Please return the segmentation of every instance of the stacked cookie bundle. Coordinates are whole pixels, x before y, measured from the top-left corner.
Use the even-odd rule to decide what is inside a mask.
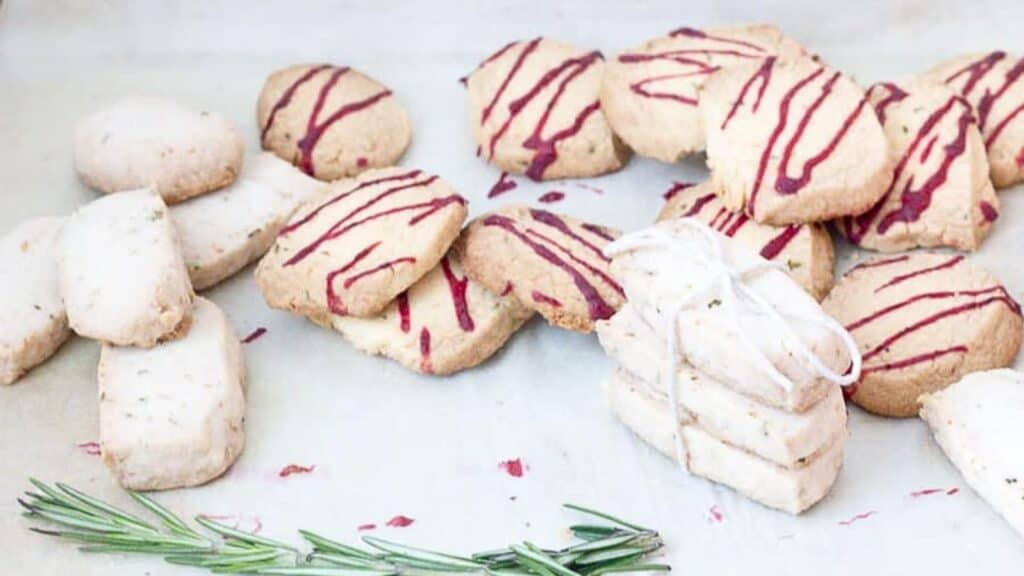
[[[846,415],[840,387],[856,379],[860,360],[851,338],[790,277],[757,254],[734,243],[695,219],[673,220],[623,237],[606,248],[614,277],[622,283],[629,301],[618,314],[596,327],[602,345],[619,366],[608,385],[609,402],[619,418],[645,440],[680,462],[684,470],[731,487],[760,503],[796,514],[807,509],[827,494],[841,467],[846,435]]]

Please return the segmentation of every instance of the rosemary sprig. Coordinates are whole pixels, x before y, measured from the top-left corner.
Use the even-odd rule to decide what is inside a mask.
[[[37,533],[78,542],[82,551],[96,553],[131,553],[160,556],[169,563],[204,568],[214,573],[278,576],[411,576],[442,573],[499,576],[594,576],[630,572],[661,572],[670,570],[669,565],[645,562],[648,557],[662,548],[663,541],[657,532],[590,509],[566,503],[565,508],[612,524],[576,524],[569,529],[581,542],[559,550],[544,549],[528,541],[507,548],[474,554],[468,557],[426,550],[370,536],[361,538],[366,548],[354,547],[302,529],[299,534],[313,549],[305,554],[285,543],[246,532],[199,515],[194,521],[211,534],[206,536],[150,497],[129,491],[132,498],[160,521],[156,525],[61,483],[51,486],[31,478],[34,489],[17,500],[25,509],[25,517],[55,525],[55,529],[30,528]]]

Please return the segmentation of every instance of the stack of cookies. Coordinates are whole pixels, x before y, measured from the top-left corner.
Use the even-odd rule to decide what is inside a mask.
[[[695,219],[677,219],[628,235],[607,246],[613,277],[623,285],[628,302],[614,317],[596,324],[601,345],[619,365],[608,386],[609,401],[619,418],[645,440],[668,455],[676,457],[687,472],[722,483],[763,504],[798,515],[828,494],[841,466],[846,434],[846,415],[840,386],[857,379],[860,359],[852,339],[785,272],[753,252]]]

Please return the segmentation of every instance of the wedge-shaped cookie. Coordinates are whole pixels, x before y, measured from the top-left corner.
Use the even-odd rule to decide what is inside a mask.
[[[833,285],[834,250],[831,236],[822,224],[797,224],[779,227],[757,223],[741,212],[729,211],[717,196],[709,181],[700,184],[689,186],[676,184],[656,220],[661,221],[684,217],[696,218],[748,248],[758,252],[762,257],[783,264],[793,278],[810,294],[818,300],[823,299]]]
[[[268,305],[312,317],[329,314],[371,317],[379,313],[397,296],[437,265],[457,236],[466,215],[466,201],[438,176],[411,169],[393,168],[365,172],[355,179],[336,182],[323,194],[303,207],[281,231],[272,249],[260,262],[255,274],[261,291]]]
[[[620,169],[629,157],[629,151],[613,133],[605,118],[598,100],[604,62],[600,52],[583,50],[556,40],[538,38],[528,41],[511,43],[486,59],[464,80],[468,98],[470,122],[478,147],[478,155],[505,171],[525,175],[534,180],[593,176]]]
[[[687,461],[682,463],[690,473],[727,486],[748,497],[767,506],[798,515],[825,497],[837,477],[843,460],[844,439],[839,439],[812,459],[793,467],[780,466],[720,440],[698,425],[687,422],[676,422],[669,405],[645,392],[644,387],[622,371],[617,371],[607,386],[608,400],[615,415],[642,439],[669,457],[676,458],[674,436],[678,429],[686,446]]]
[[[64,226],[59,259],[60,271],[60,289],[71,328],[80,335],[116,345],[150,347],[160,341],[177,336],[187,328],[192,306],[193,291],[183,259],[177,233],[162,200],[153,190],[147,188],[103,197],[77,210]]]
[[[887,138],[862,90],[839,72],[808,58],[785,61],[773,57],[731,67],[713,76],[705,83],[700,100],[700,110],[707,138],[707,157],[714,184],[728,209],[743,211],[758,222],[776,225],[825,221],[836,217],[862,213],[877,202],[893,178]]]
[[[117,192],[153,186],[168,204],[179,202],[191,197],[226,186],[235,180],[240,171],[244,150],[243,140],[235,127],[218,115],[207,111],[192,110],[163,99],[146,97],[132,97],[113,102],[81,121],[76,128],[74,144],[74,164],[79,175],[86,184],[103,192]]]
[[[387,356],[418,372],[442,375],[459,371],[479,364],[495,353],[533,313],[511,296],[496,296],[465,276],[455,256],[450,253],[429,273],[403,293],[379,316],[372,318],[357,318],[332,315],[313,319],[321,324],[339,331],[356,347],[365,353]]]
[[[990,53],[962,56],[940,64],[927,75],[930,79],[946,83],[959,92],[976,108],[978,121],[988,153],[992,181],[997,188],[1007,187],[1024,180],[1024,58],[1000,51]]]
[[[1020,535],[1024,538],[1024,454],[1019,445],[1024,425],[1024,374],[1010,370],[994,370],[970,374],[946,389],[922,396],[920,415],[929,425],[937,441],[947,456],[960,471],[967,483],[985,499]]]
[[[1022,337],[1021,308],[997,278],[987,271],[971,264],[962,255],[914,253],[899,256],[879,257],[863,262],[846,273],[823,303],[824,308],[849,330],[861,350],[864,366],[860,380],[851,391],[852,401],[875,414],[898,417],[912,417],[918,412],[918,396],[940,390],[971,372],[1011,366],[1018,353]]]
[[[103,346],[98,370],[101,456],[121,486],[134,490],[159,490],[199,485],[219,477],[236,459],[244,446],[245,370],[240,343],[226,316],[215,304],[203,298],[196,298],[191,329],[183,338],[149,349]]]
[[[334,180],[355,175],[368,169],[392,166],[399,160],[410,142],[411,130],[405,111],[389,89],[368,76],[347,66],[336,66],[325,64],[306,64],[293,66],[276,71],[269,76],[260,94],[257,109],[257,120],[261,130],[261,143],[263,148],[294,164],[307,174],[323,180]]]
[[[469,276],[495,294],[513,295],[526,306],[538,312],[552,325],[584,332],[592,331],[595,321],[611,317],[624,301],[624,291],[609,273],[610,259],[602,254],[602,248],[619,235],[616,231],[543,210],[511,205],[492,213],[483,215],[472,222],[458,244],[462,262]]]
[[[33,367],[48,359],[70,335],[64,306],[60,298],[57,265],[57,243],[65,218],[46,217],[30,220],[17,226],[0,239],[0,333],[0,385],[12,384]]]
[[[288,163],[269,153],[263,153],[248,161],[239,180],[226,189],[199,197],[171,207],[170,214],[180,236],[183,254],[194,288],[200,290],[212,287],[263,255],[273,243],[278,233],[299,206],[322,194],[326,185],[305,175]]]
[[[910,248],[947,246],[965,250],[975,250],[988,233],[998,215],[999,203],[990,179],[985,147],[970,105],[949,88],[936,83],[911,82],[875,84],[867,93],[885,129],[896,163],[894,177],[885,194],[872,208],[863,214],[842,219],[837,227],[852,242],[863,247],[887,252],[902,251]]]
[[[720,440],[782,466],[795,467],[814,458],[846,434],[846,413],[842,393],[838,386],[832,386],[822,400],[801,414],[794,413],[765,405],[684,364],[679,364],[676,375],[677,389],[676,394],[682,416]],[[606,353],[649,395],[671,406],[661,369],[664,365],[665,341],[626,304],[613,318],[597,324],[597,334]]]
[[[759,60],[774,55],[790,58],[804,55],[804,48],[771,25],[742,25],[699,30],[685,27],[627,50],[608,61],[604,72],[600,96],[602,108],[615,132],[637,153],[666,162],[673,162],[704,148],[704,133],[698,109],[700,89],[711,74],[733,65]]]

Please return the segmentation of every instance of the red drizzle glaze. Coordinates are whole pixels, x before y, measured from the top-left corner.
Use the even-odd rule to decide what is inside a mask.
[[[581,228],[590,233],[600,238],[609,242],[614,241],[616,238],[605,228],[601,226],[589,223],[581,223]]]
[[[979,207],[982,213],[983,217],[986,222],[993,222],[997,220],[999,216],[998,210],[990,203],[986,201],[981,201]]]
[[[332,68],[332,66],[324,64],[312,68],[303,74],[287,88],[278,101],[274,104],[268,117],[268,121],[261,131],[261,144],[265,142],[267,134],[273,125],[275,119],[278,112],[289,104],[295,93],[301,86],[308,82],[317,74],[322,71]]]
[[[245,337],[240,341],[244,344],[248,344],[253,342],[263,336],[268,330],[264,327],[259,327],[254,330]]]
[[[670,188],[661,195],[665,201],[669,201],[681,192],[696,185],[695,183],[689,182],[673,182]]]
[[[975,99],[978,112],[978,123],[985,136],[985,145],[990,148],[1009,123],[1024,112],[1024,102],[1014,108],[1003,118],[993,126],[989,121],[992,110],[996,103],[1006,94],[1010,87],[1024,75],[1024,58],[1016,62],[1004,75],[1002,82],[995,91],[987,89],[980,97]],[[953,83],[965,76],[964,84],[958,89],[965,96],[969,96],[976,86],[993,70],[998,63],[1009,56],[1000,50],[989,54],[969,64],[945,78],[945,83]]]
[[[850,272],[857,270],[881,267],[902,262],[909,260],[910,256],[905,254],[906,255],[897,256],[871,261],[860,263],[850,269]]]
[[[924,489],[912,492],[909,494],[912,498],[916,498],[924,496],[927,496],[944,493],[945,495],[950,496],[957,494],[959,491],[959,487],[955,487],[947,489],[938,488]]]
[[[504,288],[500,295],[501,297],[507,296],[514,291],[514,285],[511,281],[507,281]]]
[[[85,454],[92,456],[99,456],[101,453],[101,447],[99,443],[95,441],[89,441],[76,444],[76,447],[81,449]]]
[[[288,224],[281,230],[280,235],[285,235],[304,225],[314,218],[324,209],[364,189],[381,184],[404,180],[417,177],[422,173],[420,170],[412,170],[412,171],[365,181],[360,183],[353,188],[332,197],[320,204],[314,209],[295,221]]]
[[[316,469],[315,465],[306,466],[295,464],[289,464],[281,469],[278,473],[278,477],[284,478],[296,474],[306,474],[311,473]]]
[[[874,510],[858,514],[846,520],[839,521],[838,525],[844,526],[848,526],[853,524],[859,521],[864,520],[879,513]]]
[[[565,221],[555,214],[544,210],[536,209],[530,209],[530,216],[536,221],[547,226],[555,229],[564,235],[572,239],[581,244],[599,258],[606,262],[610,262],[609,258],[605,257],[600,247],[597,246],[574,232]]]
[[[801,228],[799,225],[790,225],[785,228],[776,236],[771,240],[761,249],[760,254],[763,258],[770,260],[776,258],[800,232]]]
[[[713,523],[720,523],[724,520],[724,516],[719,509],[717,505],[712,505],[708,511],[709,520]]]
[[[403,515],[397,515],[388,521],[386,525],[390,527],[405,527],[409,526],[415,522],[415,520],[411,518],[407,517]]]
[[[962,255],[956,255],[945,262],[918,270],[895,276],[892,279],[875,289],[875,294],[886,288],[893,286],[914,278],[934,272],[954,267],[965,259]]]
[[[525,468],[520,458],[499,462],[499,468],[506,472],[510,476],[517,478],[523,477]]]
[[[461,329],[466,332],[472,332],[475,327],[474,322],[470,314],[466,297],[466,293],[469,281],[468,277],[458,278],[452,270],[447,258],[441,259],[441,266],[451,293],[455,314]]]
[[[343,287],[347,289],[360,280],[384,270],[389,270],[402,263],[407,263],[411,264],[416,262],[416,259],[412,257],[400,257],[382,263],[372,268],[360,272],[344,280]]]
[[[492,198],[496,197],[517,187],[517,183],[509,177],[508,172],[502,172],[499,178],[488,193],[487,197]]]
[[[420,364],[420,370],[425,373],[432,373],[432,368],[430,359],[431,349],[431,334],[428,328],[425,325],[420,332],[420,353],[421,357]],[[391,525],[389,521],[388,525]]]
[[[874,105],[875,112],[880,122],[884,125],[886,118],[886,114],[888,107],[901,101],[907,98],[909,94],[894,83],[888,82],[875,84],[868,91],[869,97],[873,92],[882,90],[886,91],[886,95],[879,99]]]
[[[765,59],[755,72],[744,84],[738,96],[734,101],[732,106],[729,112],[721,124],[720,129],[724,130],[739,108],[743,103],[746,95],[756,81],[760,80],[760,85],[758,89],[757,96],[751,109],[753,113],[757,113],[759,107],[772,76],[772,71],[777,58],[770,57]]]
[[[396,297],[396,305],[399,317],[400,329],[403,333],[408,333],[411,328],[411,321],[409,304],[407,292],[403,292]]]
[[[357,527],[358,532],[359,531],[366,531],[373,530],[377,528],[376,524],[370,523],[365,523],[367,524],[362,524]]]
[[[542,195],[538,198],[538,202],[545,203],[555,203],[560,201],[565,198],[565,193],[560,191],[549,191]]]
[[[556,308],[560,308],[562,305],[560,301],[537,290],[533,290],[531,293],[531,298],[537,303],[549,305]]]

